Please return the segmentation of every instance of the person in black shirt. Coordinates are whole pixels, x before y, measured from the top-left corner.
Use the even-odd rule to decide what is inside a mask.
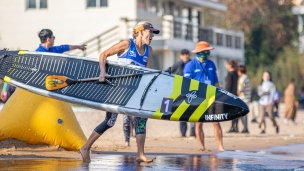
[[[183,71],[184,67],[190,60],[190,54],[189,50],[185,49],[182,49],[180,53],[180,60],[177,62],[172,66],[172,73],[183,76]],[[187,126],[187,122],[186,121],[182,121],[181,123],[180,121],[180,129],[182,137],[186,137]],[[190,135],[191,137],[195,137],[195,123],[191,122],[190,125]]]
[[[180,59],[182,60],[180,60],[173,65],[172,68],[172,73],[177,74],[183,76],[183,71],[184,67],[186,64],[187,63],[190,61],[190,54],[189,50],[185,49],[183,49],[182,51],[181,49],[180,55]]]
[[[226,90],[229,92],[235,94],[233,95],[237,95],[238,77],[238,72],[237,74],[238,69],[238,65],[236,61],[234,60],[228,60],[226,64],[226,68],[228,71],[228,73],[225,79],[226,82],[225,89]],[[230,130],[228,131],[229,133],[234,132],[238,132],[238,119],[233,119],[232,121],[232,125]]]

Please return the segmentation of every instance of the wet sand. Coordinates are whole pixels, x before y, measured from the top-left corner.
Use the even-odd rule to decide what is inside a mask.
[[[205,146],[212,151],[208,153],[199,151],[199,146],[196,139],[192,139],[188,137],[184,138],[180,138],[179,122],[165,121],[150,119],[148,120],[146,145],[145,149],[147,156],[157,156],[156,162],[152,165],[163,162],[162,160],[169,160],[170,156],[180,156],[194,163],[194,158],[203,158],[204,160],[211,160],[214,156],[225,155],[230,152],[251,151],[265,149],[277,146],[285,146],[291,144],[304,144],[304,111],[300,109],[296,120],[297,124],[293,126],[283,123],[284,104],[281,104],[279,114],[280,118],[275,118],[280,126],[280,133],[276,135],[275,129],[271,124],[269,119],[266,120],[267,124],[266,134],[261,135],[257,123],[253,123],[249,122],[249,134],[235,133],[227,133],[231,125],[230,121],[221,123],[223,134],[224,146],[227,151],[222,153],[217,153],[217,145],[213,136],[213,128],[211,123],[204,123],[205,139]],[[79,167],[88,168],[88,165],[83,165],[81,161],[81,156],[78,151],[67,151],[59,147],[47,145],[28,145],[27,143],[12,139],[8,139],[0,142],[0,166],[3,166],[1,162],[3,160],[10,159],[10,161],[27,160],[37,161],[41,160],[47,163],[53,161],[58,162],[58,160],[63,161],[67,165],[74,162],[78,163]],[[125,147],[122,124],[122,116],[120,114],[114,127],[106,132],[93,146],[92,151],[92,163],[102,160],[111,161],[114,155],[115,160],[113,159],[116,164],[118,159],[127,158],[122,161],[130,161],[134,166],[136,147],[135,137],[131,137],[131,147]],[[75,114],[87,138],[96,125],[102,122],[106,112],[85,108],[74,108]],[[242,125],[240,121],[238,129],[242,130]],[[168,156],[163,159],[160,158],[163,156]],[[192,164],[189,164],[189,169]],[[187,133],[189,134],[189,129]]]

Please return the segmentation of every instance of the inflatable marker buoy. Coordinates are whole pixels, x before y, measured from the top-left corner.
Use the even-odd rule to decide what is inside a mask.
[[[43,143],[53,145],[58,145],[67,150],[79,150],[86,141],[87,140],[79,124],[71,107],[68,103],[35,94],[18,88],[6,103],[0,113],[0,141],[9,138],[13,138],[27,142],[29,144],[39,144]]]

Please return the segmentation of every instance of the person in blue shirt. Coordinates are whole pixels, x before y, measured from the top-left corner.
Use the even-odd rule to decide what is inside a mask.
[[[196,58],[187,63],[184,69],[184,77],[197,80],[201,82],[219,87],[219,83],[218,78],[216,71],[217,71],[216,67],[213,61],[209,60],[208,58],[210,55],[210,50],[213,50],[214,48],[210,46],[208,42],[202,41],[201,41],[196,44],[196,48],[191,52],[196,54]],[[201,122],[197,122],[195,126],[195,134],[200,146],[200,150],[209,152],[210,150],[205,149],[204,140],[203,123]],[[219,122],[212,122],[214,129],[214,135],[216,140],[218,144],[218,150],[221,151],[225,151],[224,147],[223,146],[222,134],[222,130]]]
[[[117,43],[100,54],[99,59],[100,68],[100,72],[99,81],[104,82],[107,75],[105,67],[107,57],[117,54],[118,56],[118,61],[122,63],[152,68],[152,63],[153,51],[150,45],[155,33],[157,35],[160,31],[154,28],[151,23],[146,21],[142,21],[137,23],[133,29],[133,38],[128,39]],[[96,127],[92,132],[90,136],[85,145],[81,147],[80,152],[82,156],[84,162],[90,162],[90,150],[94,142],[107,130],[113,127],[116,121],[117,117],[117,113],[106,112],[106,116],[105,120]],[[134,117],[134,123],[136,136],[137,148],[137,153],[136,160],[139,164],[141,162],[150,163],[156,158],[147,158],[144,153],[144,147],[146,135],[146,128],[147,118],[138,117]]]
[[[41,44],[39,46],[36,50],[38,52],[45,52],[60,53],[64,53],[64,52],[76,49],[84,50],[86,49],[86,45],[69,45],[67,44],[58,46],[54,46],[55,37],[50,29],[42,29],[38,34],[38,36],[40,39]]]

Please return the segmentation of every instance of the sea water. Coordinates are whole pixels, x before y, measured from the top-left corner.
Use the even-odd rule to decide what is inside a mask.
[[[233,170],[244,170],[248,171],[263,170],[277,170],[304,171],[304,144],[272,147],[268,149],[245,151],[228,151],[217,153],[191,155],[179,154],[153,154],[149,153],[147,157],[152,157],[156,156],[156,160],[152,163],[148,164],[142,163],[138,165],[135,161],[135,153],[105,153],[95,156],[92,159],[91,163],[84,163],[80,160],[76,160],[61,158],[36,158],[32,159],[0,157],[0,170],[38,170],[83,171],[87,170],[94,171],[92,170],[115,171],[120,170],[124,171],[131,170],[139,170],[148,171],[157,170],[169,171],[173,170],[192,171],[201,171],[214,170],[218,171]],[[96,153],[103,153],[101,152],[93,152]]]

